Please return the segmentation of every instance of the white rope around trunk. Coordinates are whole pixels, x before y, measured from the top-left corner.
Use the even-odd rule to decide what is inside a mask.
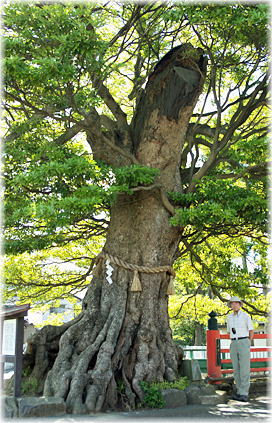
[[[132,283],[130,290],[133,292],[138,292],[142,291],[139,273],[153,274],[166,272],[166,273],[170,274],[170,280],[168,285],[167,294],[172,295],[175,293],[173,280],[175,276],[175,272],[171,266],[158,266],[154,267],[142,266],[137,265],[126,262],[117,257],[104,252],[101,252],[95,259],[96,265],[92,272],[93,276],[97,276],[101,273],[104,260],[106,263],[106,278],[109,284],[113,283],[111,276],[112,276],[113,270],[112,263],[127,270],[133,271],[134,273]]]

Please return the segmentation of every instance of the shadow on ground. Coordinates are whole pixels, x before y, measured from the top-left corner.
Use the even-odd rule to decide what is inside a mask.
[[[270,396],[264,395],[254,395],[249,402],[245,403],[240,402],[229,399],[227,403],[210,406],[197,404],[184,406],[170,409],[150,409],[126,412],[118,412],[101,413],[89,415],[67,415],[59,417],[29,418],[16,419],[15,418],[3,420],[6,422],[14,423],[19,422],[31,422],[36,421],[61,423],[68,422],[66,423],[89,422],[95,421],[106,422],[129,421],[133,422],[140,419],[145,421],[152,422],[164,421],[169,419],[184,422],[192,422],[202,420],[218,420],[225,419],[239,422],[244,420],[258,422],[271,419],[271,400]]]

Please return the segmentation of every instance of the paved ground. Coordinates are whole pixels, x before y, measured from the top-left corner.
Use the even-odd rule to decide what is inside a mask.
[[[199,420],[230,420],[240,422],[246,420],[254,422],[259,422],[268,421],[271,417],[271,398],[263,395],[252,397],[248,403],[241,403],[230,399],[227,404],[220,404],[215,406],[203,405],[189,405],[177,408],[169,409],[151,409],[138,411],[111,413],[102,413],[91,415],[68,415],[61,417],[18,419],[6,419],[5,422],[15,423],[16,422],[29,422],[38,421],[43,423],[47,422],[64,423],[90,422],[94,421],[105,422],[111,422],[123,421],[134,422],[138,419],[151,422],[165,421],[169,419],[182,422],[199,422]]]

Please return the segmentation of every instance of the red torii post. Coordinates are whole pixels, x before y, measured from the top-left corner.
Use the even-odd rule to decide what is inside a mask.
[[[222,378],[221,364],[220,345],[220,332],[218,329],[217,320],[215,317],[217,314],[213,311],[209,314],[210,318],[208,321],[208,329],[206,333],[207,357],[207,371],[208,377],[214,379],[218,378]],[[221,382],[216,382],[219,383]]]

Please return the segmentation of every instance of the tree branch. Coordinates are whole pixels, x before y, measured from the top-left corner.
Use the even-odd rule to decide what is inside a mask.
[[[209,279],[211,274],[211,269],[205,264],[201,258],[191,247],[186,240],[183,240],[183,242],[190,253],[190,255],[195,257],[196,261],[205,269],[207,275],[209,275]],[[223,297],[220,293],[215,284],[213,284],[210,279],[208,283],[211,288],[213,292],[222,302],[227,303],[229,300]],[[267,316],[269,314],[268,313],[262,310],[258,309],[253,305],[248,302],[243,301],[246,303],[244,304],[246,304],[254,310],[255,310],[256,314]],[[203,277],[202,272],[200,273],[198,269],[195,267],[196,271],[199,273],[202,280],[205,281]]]
[[[203,135],[209,138],[215,139],[214,138],[216,134],[216,128],[212,127],[207,124],[202,124],[196,123],[198,124],[193,123],[189,123],[187,133],[189,136],[196,135]],[[222,134],[226,133],[226,129],[225,127],[221,127],[220,129],[220,133]]]
[[[119,105],[115,100],[111,94],[108,88],[104,85],[102,81],[97,78],[96,77],[93,81],[93,85],[97,90],[97,92],[101,98],[105,101],[105,103],[113,114],[116,119],[118,128],[121,130],[126,130],[124,131],[128,132],[129,128],[127,120],[126,115],[123,111]]]
[[[141,10],[143,6],[141,5],[136,5],[129,20],[126,23],[111,40],[110,39],[109,46],[111,46],[124,34],[132,27],[135,22],[135,21],[139,19]]]
[[[214,163],[219,152],[223,150],[229,142],[235,131],[240,126],[246,121],[254,110],[261,106],[266,99],[267,89],[266,83],[267,81],[267,75],[257,86],[251,95],[249,100],[245,106],[241,101],[236,111],[233,115],[231,119],[227,129],[224,134],[221,141],[214,146],[217,147],[212,149],[210,155],[204,164],[194,175],[193,179],[190,183],[187,192],[193,192],[195,188],[197,181],[207,174],[209,170]],[[260,97],[256,99],[256,98],[260,92]]]
[[[241,172],[237,174],[233,173],[224,174],[216,175],[216,179],[227,179],[232,178],[235,180],[239,179],[243,177],[249,177],[255,179],[257,179],[268,176],[268,170],[270,165],[271,167],[271,162],[267,162],[258,165],[250,166],[246,168]],[[246,175],[249,173],[249,176]]]
[[[140,186],[133,188],[131,188],[131,191],[135,192],[138,191],[147,190],[151,190],[156,188],[159,190],[161,198],[163,205],[165,208],[171,215],[172,216],[174,216],[175,212],[175,209],[170,202],[165,192],[161,186],[160,184],[152,184],[154,185],[144,186]]]

